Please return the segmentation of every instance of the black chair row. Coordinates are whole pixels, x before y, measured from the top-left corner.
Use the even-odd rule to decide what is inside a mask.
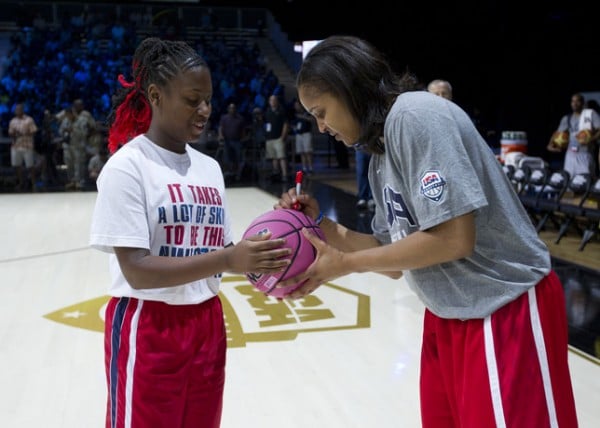
[[[572,186],[580,191],[580,197],[571,203],[566,202],[560,206],[560,211],[564,217],[559,233],[555,243],[559,243],[561,238],[567,234],[570,226],[573,225],[581,237],[579,249],[581,252],[594,236],[599,232],[600,226],[600,177],[593,180],[588,177],[581,177],[578,184],[577,182]]]
[[[540,213],[539,220],[536,225],[536,229],[538,233],[545,228],[547,221],[551,220],[556,228],[560,228],[560,223],[558,213],[564,200],[564,196],[568,193],[571,179],[570,174],[564,170],[561,170],[550,173],[538,202],[537,207]]]
[[[512,165],[504,165],[504,170],[528,213],[538,233],[545,229],[550,221],[559,232],[554,242],[558,244],[573,228],[581,237],[579,251],[583,251],[585,247],[599,231],[600,225],[600,178],[594,179],[587,174],[578,174],[571,177],[567,171],[563,170],[552,171],[545,165],[525,165],[516,167]]]

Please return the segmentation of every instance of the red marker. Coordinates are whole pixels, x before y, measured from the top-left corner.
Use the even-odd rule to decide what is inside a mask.
[[[300,196],[301,192],[301,188],[303,177],[303,173],[300,169],[300,171],[297,171],[295,179],[296,189],[296,195]],[[291,207],[295,210],[299,210],[301,209],[301,205],[297,200]]]

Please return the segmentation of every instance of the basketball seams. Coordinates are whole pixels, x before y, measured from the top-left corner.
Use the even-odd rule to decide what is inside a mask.
[[[302,212],[298,211],[292,211],[294,212],[287,211],[286,213],[298,220],[300,223],[304,225],[304,227],[308,227],[312,225],[314,222],[309,216]],[[309,224],[307,225],[303,220],[307,221]]]
[[[250,282],[262,292],[277,297],[283,297],[301,284],[296,284],[283,288],[277,288],[277,284],[281,281],[300,274],[313,262],[316,255],[316,250],[309,240],[302,235],[302,229],[306,228],[323,240],[325,239],[323,234],[319,227],[310,216],[298,211],[281,209],[269,211],[258,217],[249,225],[243,235],[243,240],[264,230],[268,230],[273,234],[271,239],[286,238],[285,247],[290,248],[292,252],[289,256],[290,264],[282,271],[275,274],[267,274],[251,277],[247,275]]]

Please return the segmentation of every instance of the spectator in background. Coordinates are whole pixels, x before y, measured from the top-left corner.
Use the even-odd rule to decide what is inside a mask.
[[[88,143],[86,147],[86,154],[88,159],[95,155],[99,152],[101,147],[106,144],[106,135],[108,130],[96,120],[96,127],[91,131],[91,135],[88,139]]]
[[[349,169],[350,167],[349,159],[348,148],[343,142],[338,140],[331,135],[328,135],[329,141],[333,146],[335,154],[336,161],[337,163],[336,167],[340,169]]]
[[[312,139],[313,135],[312,130],[314,121],[311,115],[307,112],[299,101],[295,99],[293,106],[295,115],[292,124],[292,131],[295,137],[295,152],[300,158],[302,171],[308,175],[311,175],[313,171],[313,148]]]
[[[118,21],[112,25],[110,30],[112,42],[114,43],[115,48],[119,51],[124,47],[125,38],[126,30],[122,22]]]
[[[597,138],[592,148],[593,152],[595,152],[594,159],[597,159],[596,166],[596,176],[600,178],[600,138]],[[586,108],[594,110],[596,113],[600,114],[600,104],[594,99],[588,99],[586,102]]]
[[[221,116],[218,128],[218,141],[223,143],[224,155],[224,173],[225,177],[235,176],[236,181],[240,181],[243,165],[243,141],[245,137],[245,132],[247,124],[245,118],[237,111],[237,107],[235,103],[230,103],[227,108],[227,112]]]
[[[58,153],[60,148],[59,139],[57,139],[58,125],[55,117],[49,109],[45,109],[43,115],[42,121],[41,134],[36,149],[41,157],[42,164],[41,173],[44,185],[49,186],[54,186],[60,183],[57,169]]]
[[[600,136],[600,115],[595,111],[591,109],[584,109],[585,103],[585,97],[580,93],[576,93],[571,96],[571,113],[564,115],[561,119],[557,129],[552,135],[547,146],[548,151],[555,153],[565,152],[563,168],[572,176],[579,174],[588,174],[595,175],[594,145]],[[583,131],[589,131],[587,137]],[[565,135],[562,133],[568,133],[568,137]]]
[[[66,185],[67,190],[75,189],[80,190],[85,187],[88,158],[88,148],[89,140],[96,127],[96,123],[90,112],[86,110],[82,99],[77,99],[73,101],[72,109],[73,119],[70,132],[70,140],[64,153],[68,171],[69,181]]]
[[[272,178],[280,177],[282,182],[288,182],[289,178],[288,176],[286,156],[286,140],[289,130],[289,126],[286,113],[284,109],[280,104],[279,98],[275,95],[269,96],[269,105],[265,112],[266,148],[266,158],[271,160],[273,169]]]
[[[36,191],[35,167],[36,155],[34,148],[34,137],[38,128],[33,118],[25,113],[24,104],[22,103],[15,104],[14,117],[9,121],[8,135],[12,138],[11,151],[11,166],[15,168],[17,177],[16,190],[25,190],[29,187],[32,191]],[[30,178],[30,182],[28,186],[24,174],[24,167]]]
[[[92,156],[89,161],[88,166],[88,176],[90,181],[95,187],[96,181],[102,169],[106,163],[109,157],[109,151],[107,145],[101,145],[99,148],[98,153]]]
[[[362,209],[374,209],[375,205],[372,194],[370,184],[368,180],[368,174],[369,164],[371,157],[370,153],[360,148],[355,148],[355,162],[357,185],[357,200],[358,198],[357,208]]]
[[[452,101],[453,95],[452,87],[449,81],[441,79],[434,79],[428,84],[427,88],[428,92],[429,92],[447,99]]]
[[[258,177],[260,173],[259,170],[265,155],[264,152],[266,144],[266,132],[263,112],[259,107],[255,107],[252,112],[252,120],[249,129],[251,146],[249,149],[252,155],[251,157],[252,165],[252,173],[253,177]]]
[[[62,154],[63,162],[67,165],[67,160],[69,156],[68,152],[70,148],[69,146],[71,137],[72,127],[74,119],[74,114],[71,108],[68,108],[61,111],[55,115],[55,119],[58,123],[58,135],[61,147],[63,152]],[[69,168],[67,166],[67,180],[72,181],[71,173],[73,172],[69,172]]]
[[[255,107],[252,112],[251,134],[251,138],[256,149],[264,149],[266,141],[266,131],[263,111],[259,107]]]

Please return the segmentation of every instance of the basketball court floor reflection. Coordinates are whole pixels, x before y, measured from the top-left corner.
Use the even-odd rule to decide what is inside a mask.
[[[395,281],[377,274],[352,274],[322,286],[306,300],[280,301],[257,292],[242,275],[224,275],[220,296],[224,304],[228,336],[227,375],[222,428],[306,428],[419,427],[418,376],[423,306],[402,280]],[[1,226],[0,268],[2,295],[0,302],[0,413],[4,427],[103,428],[106,397],[103,358],[103,317],[108,279],[107,255],[88,247],[89,226],[96,193],[0,194],[0,222]],[[600,427],[600,366],[597,360],[569,351],[580,428]],[[230,188],[227,194],[234,221],[234,236],[238,239],[252,219],[272,207],[276,197],[257,188]]]

